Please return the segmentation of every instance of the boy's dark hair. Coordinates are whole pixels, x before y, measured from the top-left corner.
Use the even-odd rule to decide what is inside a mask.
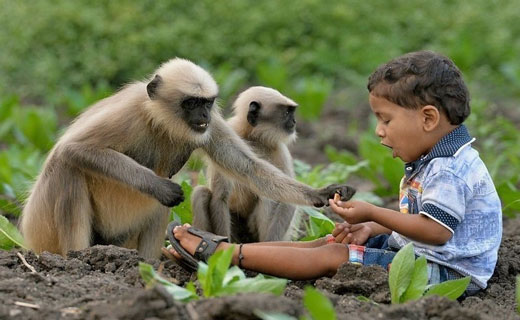
[[[469,92],[462,78],[461,72],[449,58],[430,51],[419,51],[406,54],[396,58],[383,65],[379,66],[370,76],[367,85],[369,92],[375,96],[384,98],[404,108],[415,109],[428,105],[433,105],[447,116],[451,124],[456,125],[460,124],[470,115]]]

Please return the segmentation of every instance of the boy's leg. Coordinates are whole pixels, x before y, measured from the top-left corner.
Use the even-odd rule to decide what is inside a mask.
[[[327,239],[324,237],[311,241],[273,241],[263,242],[249,243],[246,245],[251,246],[258,246],[256,245],[265,246],[289,247],[300,248],[314,248],[322,246],[328,244]]]
[[[330,276],[336,273],[338,267],[349,259],[348,250],[346,246],[341,244],[333,244],[311,248],[305,248],[281,245],[272,245],[268,242],[263,243],[249,244],[243,245],[242,251],[243,258],[241,264],[243,268],[280,277],[295,279],[312,279],[323,276]],[[187,232],[187,227],[183,226],[174,228],[174,235],[184,249],[193,254],[201,239],[194,235]],[[232,262],[234,265],[238,265],[238,256],[239,246],[235,245]],[[230,247],[232,244],[222,242],[218,245],[217,250],[224,250]],[[170,252],[178,259],[183,258],[172,249]]]

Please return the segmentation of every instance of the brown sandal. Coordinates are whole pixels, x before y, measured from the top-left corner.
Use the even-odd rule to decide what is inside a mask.
[[[201,230],[194,227],[190,227],[186,230],[192,234],[201,238],[201,240],[195,251],[195,255],[192,255],[183,248],[178,240],[173,236],[173,229],[177,226],[181,226],[181,224],[173,220],[168,226],[167,233],[170,242],[175,251],[179,253],[182,257],[180,264],[191,271],[196,271],[198,268],[198,261],[207,262],[209,258],[215,251],[220,242],[228,242],[228,238],[226,237],[216,235],[212,233]]]

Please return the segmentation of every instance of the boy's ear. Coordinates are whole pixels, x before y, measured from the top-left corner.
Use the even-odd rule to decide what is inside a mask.
[[[441,115],[439,110],[434,106],[430,105],[425,105],[421,110],[423,125],[425,131],[432,131],[438,126],[441,119]]]

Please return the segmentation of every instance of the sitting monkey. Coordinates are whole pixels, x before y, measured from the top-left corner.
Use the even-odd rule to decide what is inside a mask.
[[[27,245],[37,253],[47,251],[64,255],[70,250],[79,250],[95,244],[111,244],[138,249],[140,255],[146,257],[158,257],[163,243],[170,209],[184,200],[182,189],[170,180],[184,165],[194,150],[201,149],[220,171],[249,186],[257,193],[275,200],[305,205],[323,206],[339,187],[346,195],[352,189],[346,185],[335,185],[317,190],[294,180],[269,163],[257,157],[222,118],[215,103],[219,88],[208,72],[187,60],[176,58],[165,63],[146,81],[129,84],[115,94],[96,103],[87,109],[70,125],[50,152],[26,202],[21,220],[21,229]]]
[[[235,242],[254,241],[269,241],[286,240],[290,237],[295,216],[296,206],[291,204],[272,200],[255,192],[248,184],[241,183],[228,178],[216,168],[210,164],[207,169],[210,189],[204,186],[197,186],[192,194],[193,225],[198,228],[212,232],[219,235],[231,237]],[[241,93],[233,104],[233,115],[227,122],[241,138],[246,141],[260,158],[270,162],[288,176],[294,177],[293,160],[287,146],[296,139],[296,130],[295,111],[298,106],[294,101],[286,97],[276,90],[269,88],[257,86],[248,89]],[[240,238],[247,230],[252,239]],[[242,222],[246,220],[247,226]]]

